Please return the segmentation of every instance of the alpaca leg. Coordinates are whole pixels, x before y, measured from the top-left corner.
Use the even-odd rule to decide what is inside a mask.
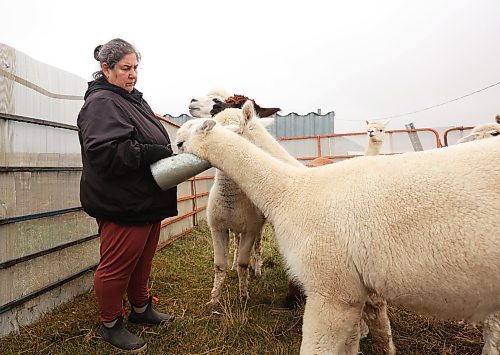
[[[239,251],[239,244],[241,236],[241,234],[239,233],[233,233],[234,235],[234,248],[233,261],[232,265],[231,270],[236,270],[237,268],[237,262]]]
[[[262,231],[256,236],[253,249],[253,261],[252,266],[256,277],[260,277],[262,272],[261,270],[262,266]]]
[[[482,355],[500,355],[500,312],[495,312],[487,317],[482,323],[483,329],[483,335],[484,345],[482,351]]]
[[[228,243],[229,235],[229,230],[211,230],[212,238],[213,242],[214,256],[214,268],[215,274],[214,279],[213,288],[211,292],[211,298],[210,303],[215,304],[219,302],[220,298],[221,289],[226,276],[227,270]]]
[[[303,336],[300,352],[302,355],[317,354],[344,354],[348,355],[357,354],[359,346],[359,327],[363,303],[359,302],[355,304],[347,304],[332,298],[327,298],[316,293],[308,294],[304,313],[302,330]]]
[[[391,355],[396,354],[396,349],[393,342],[390,322],[387,313],[387,304],[386,300],[374,294],[370,294],[365,304],[363,315],[361,322],[365,322],[368,327],[375,351],[378,354],[386,354]],[[364,328],[362,324],[360,328]]]
[[[237,269],[239,282],[240,296],[241,300],[245,300],[249,298],[248,288],[249,270],[248,270],[250,259],[250,255],[254,244],[255,238],[255,234],[249,233],[242,233],[240,239],[238,259],[238,267]]]

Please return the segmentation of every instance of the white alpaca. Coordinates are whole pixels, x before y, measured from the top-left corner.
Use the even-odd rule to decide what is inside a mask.
[[[227,273],[227,263],[229,231],[234,232],[237,242],[233,265],[236,264],[239,279],[240,297],[244,299],[248,298],[248,266],[250,262],[252,246],[254,250],[253,261],[255,276],[261,276],[262,254],[261,236],[265,220],[262,214],[248,199],[235,183],[228,178],[224,173],[217,169],[214,184],[210,192],[207,207],[207,221],[212,234],[214,253],[214,264],[215,274],[210,303],[215,304],[220,300],[221,289]],[[251,124],[242,125],[241,109],[229,108],[216,115],[213,119],[222,125],[238,125],[242,127],[240,133],[254,144],[263,131],[267,132],[264,125],[272,123],[273,119],[260,119]],[[287,153],[277,142],[268,149],[273,153],[281,157],[290,164],[303,166]],[[200,121],[194,118],[185,124],[184,129]]]
[[[207,222],[211,232],[214,254],[214,269],[215,273],[210,303],[215,304],[220,301],[221,289],[227,274],[227,263],[229,235],[230,231],[234,232],[237,245],[234,257],[239,280],[240,299],[244,300],[248,298],[248,269],[252,249],[256,248],[254,267],[255,276],[261,276],[261,241],[262,231],[265,221],[263,214],[257,209],[236,184],[221,171],[216,168],[215,180],[209,194],[207,209]],[[238,124],[239,120],[233,119],[239,110],[235,109],[227,109],[213,118],[221,125]],[[189,127],[200,122],[200,119],[194,119],[187,122],[183,127]]]
[[[500,135],[500,123],[485,123],[487,124],[482,124],[475,127],[474,128],[469,135],[465,136],[458,141],[458,143],[470,142],[471,141],[494,137]]]
[[[275,120],[271,118],[255,119],[255,115],[252,110],[246,112],[246,115],[242,110],[232,109],[225,109],[225,114],[221,113],[215,116],[214,120],[223,125],[231,125],[237,128],[238,133],[242,135],[245,139],[282,161],[290,165],[300,169],[308,169],[304,165],[299,162],[282,147],[267,130],[265,127],[271,124]],[[367,301],[365,310],[361,324],[361,336],[365,337],[368,332],[367,326],[371,332],[374,348],[379,349],[381,353],[391,354],[395,354],[395,348],[393,343],[390,323],[387,313],[386,303],[374,294],[371,294]],[[295,283],[289,283],[289,289],[288,302],[298,297],[301,298],[299,286]],[[184,131],[191,129],[192,126],[203,121],[203,119],[189,121],[179,129],[178,136],[182,136]],[[223,281],[222,274],[224,273],[219,273],[220,277]],[[217,284],[220,289],[222,282]],[[323,165],[327,163],[322,160]],[[214,290],[216,284],[214,281]]]
[[[216,167],[223,170],[244,192],[274,226],[278,244],[290,271],[304,286],[307,296],[303,325],[302,354],[324,353],[355,354],[359,346],[359,322],[363,306],[370,292],[415,311],[428,313],[447,319],[461,318],[470,321],[479,321],[500,308],[500,241],[498,237],[497,220],[500,210],[500,139],[496,138],[470,144],[391,156],[362,157],[311,169],[296,168],[279,161],[232,132],[208,120],[183,131],[176,139],[181,151],[189,152],[209,161]],[[367,161],[373,169],[366,170]]]
[[[384,139],[385,132],[385,128],[389,122],[388,120],[382,122],[380,121],[374,121],[372,122],[366,121],[367,126],[366,128],[368,135],[368,144],[365,153],[366,156],[371,156],[380,154],[381,149]]]
[[[482,323],[483,329],[483,338],[485,344],[483,348],[483,355],[500,355],[500,312],[496,312],[491,315]],[[457,143],[462,143],[489,138],[495,137],[500,135],[500,123],[487,123],[476,126],[469,135],[462,138]],[[500,115],[496,115],[496,120],[500,120]]]

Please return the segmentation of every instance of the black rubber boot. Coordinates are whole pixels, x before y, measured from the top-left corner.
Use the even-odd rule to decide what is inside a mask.
[[[137,353],[145,350],[147,346],[144,340],[138,337],[126,329],[123,324],[123,318],[124,317],[120,316],[113,327],[109,328],[103,325],[101,325],[99,333],[104,340],[116,348],[120,350],[125,351],[131,353]]]
[[[165,322],[173,321],[175,318],[175,316],[163,313],[156,311],[152,308],[152,298],[150,297],[146,307],[145,311],[141,313],[137,313],[132,305],[132,309],[128,317],[128,320],[133,323],[145,325],[159,325]]]

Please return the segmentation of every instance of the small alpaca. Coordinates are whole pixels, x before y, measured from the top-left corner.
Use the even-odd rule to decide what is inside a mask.
[[[363,308],[371,292],[410,309],[448,319],[464,319],[468,321],[482,321],[490,314],[500,309],[500,242],[497,229],[497,220],[500,213],[500,138],[487,139],[476,143],[389,156],[362,157],[311,169],[301,169],[283,163],[234,133],[210,120],[206,120],[185,130],[179,129],[177,143],[180,151],[195,154],[225,172],[245,193],[273,225],[280,250],[292,275],[300,280],[307,294],[302,333],[301,354],[324,354],[329,353],[356,354],[359,347],[359,325]],[[243,111],[253,109],[245,104]]]
[[[387,121],[374,121],[372,122],[366,121],[367,126],[366,128],[368,135],[368,144],[365,152],[365,156],[372,156],[380,154],[381,149],[384,139],[385,132],[385,128],[390,121],[386,120]]]
[[[214,184],[211,189],[207,207],[207,220],[213,240],[214,250],[214,266],[215,272],[214,283],[211,295],[210,303],[215,304],[219,302],[221,290],[227,273],[227,261],[229,230],[235,234],[236,245],[233,263],[233,268],[236,267],[238,273],[240,293],[240,297],[243,301],[249,297],[248,288],[248,268],[253,250],[253,265],[256,277],[261,275],[262,256],[262,230],[265,220],[262,214],[248,199],[235,183],[230,180],[223,172],[217,169]],[[259,137],[263,132],[267,132],[265,127],[274,121],[270,119],[256,119],[254,124],[241,126],[239,133],[254,144],[258,144]],[[241,109],[229,108],[214,116],[214,120],[223,125],[241,125]],[[269,149],[274,155],[293,165],[304,167],[291,156],[277,143]],[[200,119],[192,119],[186,123],[185,128],[197,123]],[[209,100],[199,100],[198,102],[209,102]],[[198,112],[207,111],[202,109]]]
[[[260,213],[248,200],[235,184],[225,177],[222,172],[216,170],[215,182],[210,192],[207,209],[207,219],[214,241],[214,258],[215,272],[214,285],[210,302],[214,304],[218,302],[222,285],[226,275],[226,267],[222,265],[224,256],[228,251],[227,239],[230,232],[234,233],[235,248],[231,270],[237,269],[240,285],[240,297],[244,299],[248,298],[248,266],[250,262],[256,277],[261,276],[262,258],[262,228],[265,221]],[[240,95],[230,96],[225,90],[219,89],[211,92],[206,96],[192,99],[189,106],[190,114],[194,117],[214,117],[220,124],[235,124],[231,120],[235,112],[226,108],[241,108],[247,97]],[[277,108],[262,108],[253,101],[262,117],[266,117],[275,113],[281,109]],[[244,218],[252,218],[246,222]],[[247,247],[251,247],[250,255]],[[252,242],[252,247],[248,244]],[[219,113],[226,110],[223,114]]]

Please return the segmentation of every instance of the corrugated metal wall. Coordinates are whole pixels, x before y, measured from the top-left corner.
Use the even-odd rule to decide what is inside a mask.
[[[318,135],[331,134],[335,133],[334,130],[334,123],[335,113],[332,111],[323,115],[317,114],[312,112],[306,115],[299,115],[295,113],[291,113],[287,115],[276,115],[274,124],[269,127],[268,129],[273,136],[277,138],[296,136]],[[184,114],[176,117],[167,115],[165,116],[181,125],[193,117]]]

